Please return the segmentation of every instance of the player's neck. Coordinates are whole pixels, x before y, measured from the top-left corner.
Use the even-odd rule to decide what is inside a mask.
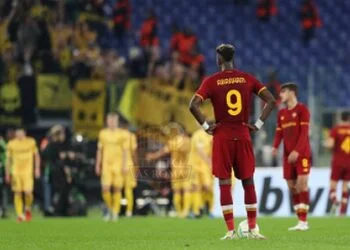
[[[288,109],[293,109],[298,103],[297,99],[295,98],[293,98],[287,102],[287,105]]]
[[[231,63],[225,63],[221,65],[221,70],[222,72],[225,71],[234,69],[233,64]]]

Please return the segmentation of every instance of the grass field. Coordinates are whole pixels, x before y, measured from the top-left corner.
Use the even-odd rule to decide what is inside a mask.
[[[287,228],[295,224],[296,220],[291,218],[259,218],[260,231],[267,236],[269,240],[263,241],[242,239],[230,241],[222,241],[218,240],[225,232],[225,227],[221,219],[186,220],[173,218],[135,217],[130,219],[122,218],[117,222],[104,222],[97,215],[88,218],[70,219],[57,218],[53,219],[47,219],[37,216],[30,222],[18,224],[13,218],[0,221],[0,250],[11,249],[28,249],[32,250],[39,249],[51,250],[60,249],[82,249],[86,250],[91,249],[97,250],[110,249],[136,249],[140,250],[151,249],[240,249],[291,249],[295,250],[310,249],[349,249],[350,239],[350,218],[310,218],[311,231],[305,232],[287,232]],[[236,224],[243,219],[237,219]]]

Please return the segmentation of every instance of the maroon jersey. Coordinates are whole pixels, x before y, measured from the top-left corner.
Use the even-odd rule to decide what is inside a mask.
[[[346,166],[350,167],[350,125],[344,125],[346,124],[342,125],[339,125],[334,127],[330,132],[330,137],[334,139],[335,142],[333,150],[333,163],[337,164],[338,165]]]
[[[213,106],[216,122],[219,125],[215,131],[215,135],[217,136],[221,135],[227,138],[246,139],[250,139],[249,128],[242,123],[248,123],[252,94],[258,94],[266,87],[252,76],[244,72],[235,69],[219,72],[205,79],[202,83],[196,94],[198,96],[204,100],[208,98],[211,100]]]
[[[277,121],[277,125],[275,138],[273,147],[277,149],[283,139],[284,147],[284,156],[287,157],[293,150],[297,151],[300,155],[300,157],[311,157],[311,151],[309,139],[309,126],[310,116],[308,108],[302,103],[298,103],[295,107],[291,109],[285,108],[280,110],[278,114]]]

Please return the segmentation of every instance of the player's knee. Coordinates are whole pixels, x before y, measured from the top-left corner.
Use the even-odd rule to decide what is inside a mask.
[[[219,179],[219,185],[228,185],[232,183],[232,180],[230,179]]]
[[[247,185],[254,185],[254,180],[252,177],[247,179],[242,180],[242,183],[243,187]]]
[[[297,182],[296,189],[298,193],[308,191],[308,187],[307,182],[303,181],[298,183]]]
[[[348,192],[349,191],[348,182],[346,182],[344,181],[342,185],[342,192]]]

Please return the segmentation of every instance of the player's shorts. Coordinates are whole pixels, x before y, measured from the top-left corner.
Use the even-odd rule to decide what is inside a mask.
[[[198,171],[197,176],[198,174],[198,184],[203,187],[203,186],[207,187],[211,187],[213,184],[213,178],[212,174],[210,170],[201,170],[203,171]],[[202,167],[206,167],[208,166],[204,166]]]
[[[15,192],[32,192],[33,190],[34,182],[33,175],[31,174],[27,174],[25,175],[13,175],[12,178],[11,182],[12,190]]]
[[[101,177],[101,185],[107,187],[123,188],[123,180],[122,173],[118,171],[113,171],[106,169],[107,170],[102,170]]]
[[[350,163],[348,164],[343,164],[340,162],[334,162],[333,160],[332,164],[331,175],[331,180],[337,181],[341,180],[350,181]]]
[[[213,144],[212,169],[213,175],[218,178],[225,179],[231,179],[232,175],[232,168],[234,171],[235,177],[242,180],[247,179],[253,177],[255,169],[255,161],[252,143],[251,141],[246,139],[228,140],[221,137],[221,138],[214,136]]]
[[[134,173],[130,171],[127,174],[123,175],[123,184],[124,188],[135,188],[137,184],[136,177]]]
[[[283,169],[283,173],[284,179],[289,180],[296,180],[298,175],[307,175],[310,173],[311,165],[311,157],[298,157],[296,163],[292,164],[288,163],[288,157],[284,157]]]

